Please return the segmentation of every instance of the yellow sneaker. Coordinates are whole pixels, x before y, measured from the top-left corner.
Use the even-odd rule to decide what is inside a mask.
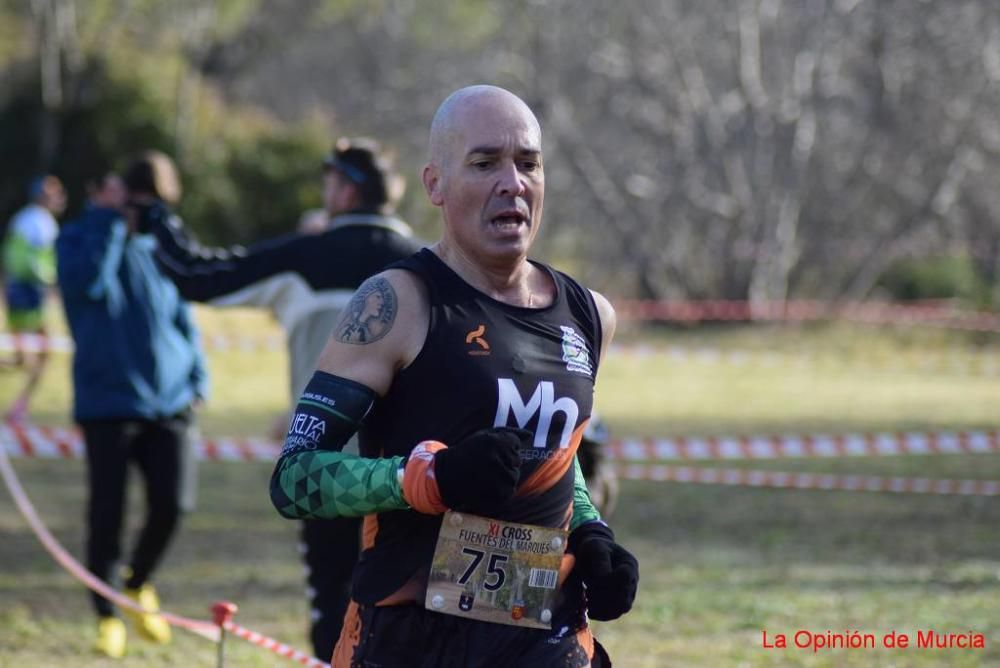
[[[136,589],[125,589],[125,594],[140,605],[146,612],[140,614],[127,609],[123,610],[129,617],[138,634],[145,639],[160,644],[170,643],[171,637],[171,629],[166,620],[158,614],[160,607],[159,600],[154,587],[147,583]]]
[[[126,630],[123,621],[116,617],[101,617],[98,623],[97,638],[95,644],[96,651],[111,658],[121,658],[125,654],[126,644]]]

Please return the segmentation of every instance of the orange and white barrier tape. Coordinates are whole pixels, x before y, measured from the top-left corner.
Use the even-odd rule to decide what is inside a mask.
[[[310,668],[330,668],[330,664],[274,639],[236,624],[227,619],[223,624],[223,628],[228,632],[258,647]]]
[[[84,457],[84,445],[80,433],[74,429],[8,422],[0,425],[0,446],[11,456],[72,459]],[[281,446],[270,440],[251,438],[204,438],[193,445],[195,458],[208,461],[276,461]]]
[[[615,302],[616,311],[625,319],[670,321],[689,323],[709,321],[730,321],[808,322],[822,320],[842,320],[871,324],[918,325],[976,331],[1000,331],[1000,313],[958,310],[942,302],[911,304],[868,303],[862,302],[839,305],[807,300],[753,304],[747,301],[730,300],[679,301],[623,300]]]
[[[202,335],[202,346],[207,350],[223,352],[236,351],[242,352],[279,351],[284,350],[286,346],[284,334],[251,336],[247,335]],[[29,353],[36,353],[45,351],[72,352],[74,348],[73,340],[65,335],[16,334],[0,333],[0,351],[14,351],[18,350]]]
[[[771,436],[689,437],[634,439],[613,439],[603,450],[609,460],[627,462],[694,460],[718,460],[808,458],[956,454],[977,454],[1000,452],[1000,431],[960,431],[956,432],[918,432],[851,434],[815,434]],[[79,458],[84,455],[81,435],[73,429],[14,423],[0,424],[0,443],[9,455],[42,458]],[[247,438],[204,438],[193,446],[197,459],[212,461],[276,461],[281,445],[265,439]]]
[[[1000,431],[966,431],[960,432],[909,432],[899,433],[791,435],[785,436],[693,437],[635,439],[615,440],[605,448],[606,457],[614,461],[664,461],[694,459],[728,460],[751,459],[802,458],[952,454],[979,454],[1000,451]]]
[[[1000,481],[986,480],[961,480],[828,474],[803,472],[788,472],[661,465],[620,465],[614,468],[619,478],[631,480],[706,484],[771,488],[935,494],[954,495],[1000,496]]]
[[[53,336],[46,336],[35,334],[13,334],[0,332],[0,350],[5,352],[18,351],[29,353],[36,353],[49,351],[70,352],[73,348],[73,341],[68,337],[59,335]]]
[[[893,355],[877,356],[840,356],[809,351],[781,352],[774,350],[731,349],[640,344],[621,344],[613,343],[609,352],[616,357],[644,359],[663,358],[673,363],[687,363],[721,365],[744,367],[749,366],[795,368],[821,367],[835,364],[838,369],[862,369],[869,371],[936,373],[947,373],[956,375],[1000,376],[1000,353],[972,352],[957,348],[947,352],[922,353],[918,356]]]

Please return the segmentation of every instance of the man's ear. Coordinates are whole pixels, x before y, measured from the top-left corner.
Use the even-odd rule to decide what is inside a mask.
[[[431,203],[440,207],[443,203],[443,196],[441,190],[441,178],[438,168],[432,164],[427,164],[424,168],[422,174],[422,181]]]

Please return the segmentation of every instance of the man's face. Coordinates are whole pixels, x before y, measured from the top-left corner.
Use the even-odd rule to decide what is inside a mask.
[[[60,182],[54,179],[46,179],[44,184],[40,201],[41,205],[48,209],[53,215],[58,216],[64,212],[67,204],[67,199],[65,190]]]
[[[328,168],[324,171],[323,180],[323,201],[325,210],[331,217],[350,210],[356,206],[357,188],[337,170]]]
[[[526,256],[541,223],[544,187],[540,132],[536,121],[527,109],[508,100],[489,97],[473,101],[458,112],[456,131],[449,141],[440,164],[430,166],[425,181],[432,203],[442,208],[447,233],[462,251],[482,260],[509,260]]]
[[[102,182],[98,190],[93,193],[92,199],[96,205],[104,208],[121,209],[124,205],[127,198],[127,191],[122,178],[116,175],[108,175]]]

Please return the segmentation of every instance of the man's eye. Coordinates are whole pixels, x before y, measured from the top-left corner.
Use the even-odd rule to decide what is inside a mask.
[[[521,163],[521,168],[525,171],[533,171],[539,168],[539,164],[534,161],[525,161]]]
[[[477,161],[472,164],[477,169],[484,170],[490,167],[492,163],[489,161],[484,160],[482,161]]]

